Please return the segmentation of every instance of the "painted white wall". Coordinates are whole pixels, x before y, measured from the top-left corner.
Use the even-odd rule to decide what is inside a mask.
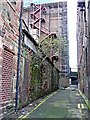
[[[24,42],[26,46],[27,46],[36,53],[37,53],[36,47],[35,46],[31,40],[27,37],[25,35]]]
[[[36,42],[38,43],[38,38],[37,29],[30,29],[30,33]]]

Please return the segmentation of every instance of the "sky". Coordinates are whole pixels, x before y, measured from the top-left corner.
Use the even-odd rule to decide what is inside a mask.
[[[70,67],[74,69],[71,70],[75,71],[74,70],[76,71],[77,70],[73,68],[77,68],[77,48],[76,33],[76,29],[77,15],[77,6],[76,8],[77,4],[77,0],[67,0],[68,2],[68,23],[69,37],[69,54],[70,58],[69,63],[70,63]]]
[[[69,37],[68,35],[69,43],[69,62],[70,66],[72,69],[72,71],[78,71],[76,70],[77,66],[77,49],[76,34],[76,24],[77,20],[76,22],[77,18],[77,10],[76,6],[77,4],[77,0],[26,0],[28,2],[25,2],[25,6],[26,4],[27,6],[29,1],[32,2],[39,3],[37,4],[41,3],[56,2],[63,1],[67,1],[68,9],[68,31]]]

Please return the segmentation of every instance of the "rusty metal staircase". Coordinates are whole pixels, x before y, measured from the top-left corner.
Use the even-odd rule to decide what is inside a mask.
[[[47,35],[44,39],[49,37],[48,36],[50,37],[55,36],[56,39],[56,33],[52,33],[51,31],[51,33],[48,31],[49,30],[43,27],[39,28],[39,26],[35,24],[38,23],[40,21],[42,22],[40,23],[45,23],[46,20],[44,20],[46,19],[41,17],[40,19],[40,16],[37,16],[40,11],[42,10],[46,11],[45,7],[44,7],[42,4],[40,8],[40,5],[35,5],[34,3],[30,4],[36,8],[36,10],[32,13],[30,14],[32,19],[35,21],[31,23],[30,22],[31,28],[40,30],[40,31],[46,35]]]
[[[45,35],[44,38],[40,41],[40,45],[43,41],[46,40],[47,38],[50,38],[53,39],[53,38],[57,38],[57,36],[56,33],[53,32],[49,32],[49,30],[44,27],[42,27],[42,26],[40,27],[39,24],[42,24],[46,22],[46,19],[40,15],[41,13],[43,14],[43,12],[41,11],[47,12],[45,7],[44,7],[44,5],[41,5],[41,6],[40,5],[36,5],[34,3],[31,4],[33,9],[33,12],[30,14],[33,21],[32,21],[32,23],[30,23],[31,28],[33,28],[33,29],[38,29],[42,33]],[[53,58],[53,51],[51,46],[51,51],[50,51],[50,58],[52,62],[52,60],[55,59]],[[52,41],[52,40],[49,40]],[[55,57],[55,56],[54,57]],[[56,59],[56,58],[55,58]]]

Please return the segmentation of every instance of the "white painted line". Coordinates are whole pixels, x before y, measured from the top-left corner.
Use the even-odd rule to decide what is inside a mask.
[[[80,108],[80,104],[78,104],[78,108]]]
[[[83,103],[82,105],[81,103],[81,108],[85,108]]]

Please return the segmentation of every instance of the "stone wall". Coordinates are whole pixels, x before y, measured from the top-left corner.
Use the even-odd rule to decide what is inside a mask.
[[[69,79],[67,77],[63,76],[64,77],[60,77],[59,81],[59,85],[62,87],[66,87],[65,88],[69,86]]]

